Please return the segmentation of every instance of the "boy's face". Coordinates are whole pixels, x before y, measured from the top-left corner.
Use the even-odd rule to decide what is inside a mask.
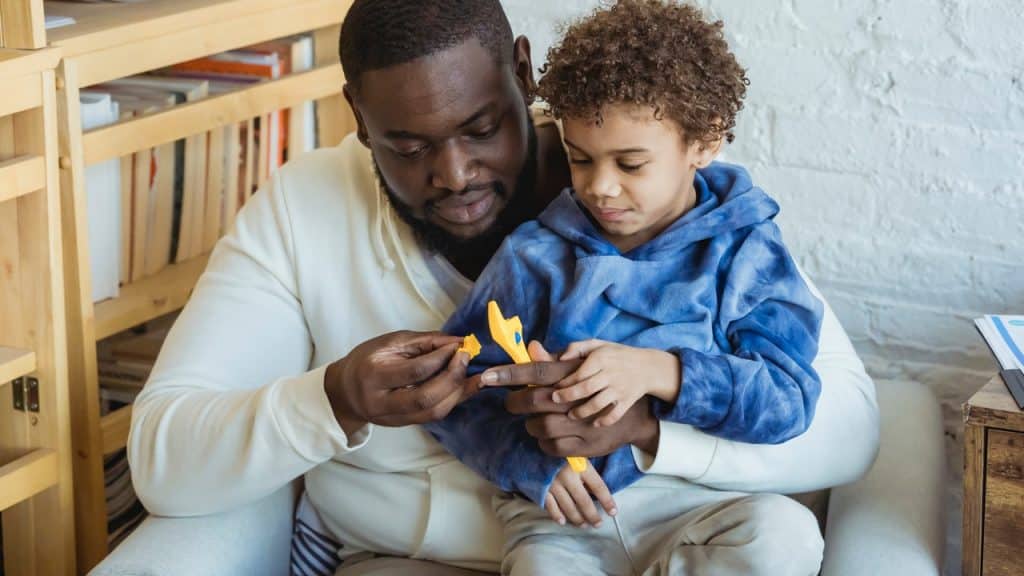
[[[713,144],[697,142],[687,146],[680,128],[672,120],[656,120],[651,107],[619,104],[604,107],[601,112],[602,121],[599,125],[593,118],[563,118],[564,138],[570,159],[572,182],[578,197],[613,244],[624,253],[654,238],[697,202],[693,183],[696,170],[708,165],[718,152],[720,142]]]

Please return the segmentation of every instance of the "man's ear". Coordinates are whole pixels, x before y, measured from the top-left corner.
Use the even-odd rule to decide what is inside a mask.
[[[532,105],[537,86],[533,72],[530,42],[526,36],[519,36],[514,42],[513,67],[514,73],[519,81],[524,100],[528,106]]]
[[[355,101],[355,98],[349,84],[346,84],[343,88],[343,93],[345,98],[353,113],[357,126],[357,137],[365,147],[370,148],[368,133],[360,111]]]

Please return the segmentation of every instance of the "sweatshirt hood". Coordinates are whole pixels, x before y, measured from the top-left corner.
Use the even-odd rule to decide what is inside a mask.
[[[779,212],[779,205],[761,189],[754,186],[747,171],[740,166],[717,162],[696,172],[694,182],[698,203],[653,239],[629,252],[631,259],[656,260],[675,253],[691,244],[737,230],[772,219]],[[618,249],[609,242],[583,206],[578,202],[572,189],[566,189],[538,218],[543,225],[590,255],[620,255]]]

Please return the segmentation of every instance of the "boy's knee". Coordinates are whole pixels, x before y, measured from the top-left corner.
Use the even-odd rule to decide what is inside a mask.
[[[810,576],[818,574],[823,557],[824,541],[816,518],[810,510],[801,504],[785,496],[770,494],[752,496],[744,500],[744,504],[748,509],[747,519],[751,537],[750,550],[752,556],[750,564],[754,574],[777,575]]]

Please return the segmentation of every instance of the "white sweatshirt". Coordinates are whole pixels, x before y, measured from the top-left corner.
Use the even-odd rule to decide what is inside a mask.
[[[146,508],[157,515],[186,516],[219,512],[258,499],[305,474],[306,491],[330,530],[351,552],[358,549],[437,560],[476,569],[495,570],[500,562],[501,532],[489,506],[493,488],[450,455],[420,427],[391,428],[369,425],[350,438],[338,426],[324,391],[324,367],[367,339],[395,330],[436,330],[456,307],[432,273],[410,229],[394,214],[378,189],[368,151],[352,135],[337,147],[313,152],[282,168],[267,186],[246,203],[233,231],[219,242],[191,298],[170,333],[147,386],[136,401],[128,447],[134,485]],[[741,491],[804,492],[854,481],[871,466],[878,444],[878,416],[873,384],[827,303],[816,367],[822,379],[822,393],[810,431],[784,445],[749,445],[716,439],[686,426],[663,423],[657,456],[633,450],[639,465],[650,473],[673,475],[715,488]]]

